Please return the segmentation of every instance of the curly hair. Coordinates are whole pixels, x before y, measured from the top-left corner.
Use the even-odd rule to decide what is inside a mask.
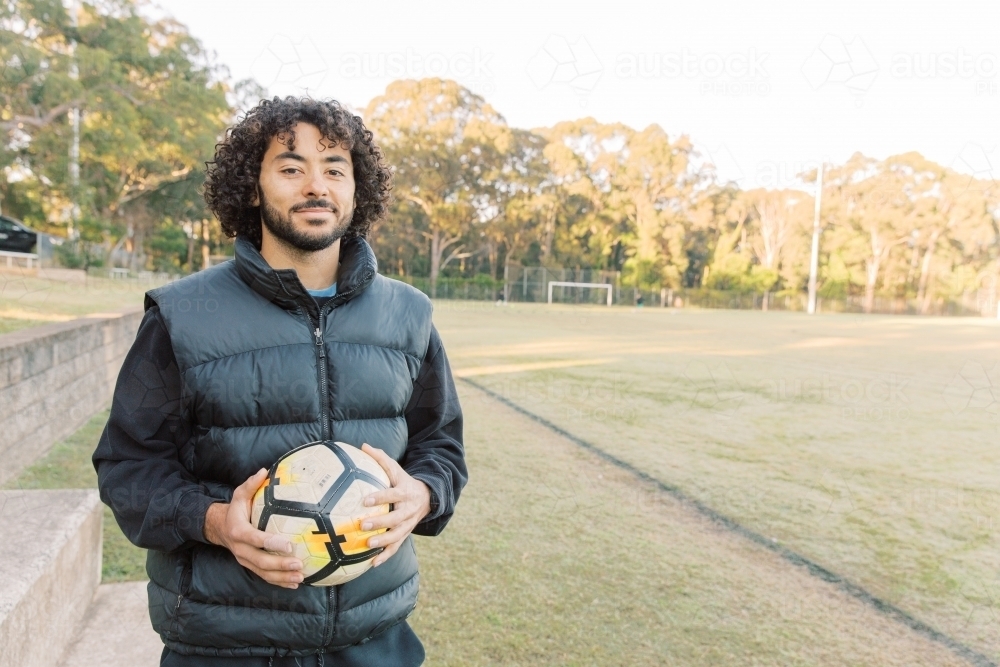
[[[315,125],[325,139],[350,151],[355,181],[355,212],[344,238],[367,237],[373,225],[385,217],[389,206],[392,175],[380,148],[375,144],[373,134],[364,125],[361,118],[350,113],[334,100],[318,100],[290,96],[262,101],[226,132],[223,141],[216,145],[215,161],[206,163],[205,199],[210,209],[220,221],[223,231],[230,237],[241,237],[251,241],[259,248],[261,244],[261,226],[260,207],[251,205],[257,192],[262,160],[273,137],[293,151],[295,138],[293,127],[300,122]]]

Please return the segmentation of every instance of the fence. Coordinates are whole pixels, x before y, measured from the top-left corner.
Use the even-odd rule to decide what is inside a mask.
[[[9,251],[0,251],[0,260],[4,260],[6,268],[15,268],[23,265],[28,269],[32,269],[33,265],[37,268],[39,256],[33,253],[29,253]]]
[[[503,281],[492,280],[486,275],[470,278],[438,278],[434,298],[444,299],[494,301],[503,300]],[[393,276],[388,277],[411,285],[428,295],[432,296],[431,282],[429,278],[416,276]]]
[[[698,288],[673,289],[656,287],[644,289],[621,285],[620,272],[560,268],[508,266],[505,270],[506,280],[491,280],[488,276],[439,278],[435,298],[446,299],[546,303],[550,286],[555,303],[607,305],[608,289],[603,287],[565,286],[551,283],[595,283],[612,285],[612,302],[616,305],[653,307],[690,307],[714,309],[805,311],[808,305],[805,292],[749,293]],[[937,299],[925,305],[915,298],[875,295],[872,312],[878,314],[1000,317],[997,294],[993,290],[984,288],[969,292],[956,299]],[[818,313],[865,313],[863,295],[841,297],[820,297],[817,302]],[[426,294],[431,295],[430,279],[425,277],[391,276],[416,287]]]

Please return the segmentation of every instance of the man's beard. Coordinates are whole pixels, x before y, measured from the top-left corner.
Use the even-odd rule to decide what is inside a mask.
[[[336,226],[328,232],[319,236],[307,233],[295,227],[290,218],[291,213],[296,210],[310,208],[333,208],[327,200],[309,200],[295,205],[286,217],[270,204],[261,192],[261,218],[264,225],[278,240],[290,248],[302,252],[316,252],[328,248],[344,235],[350,226],[354,212],[353,207],[341,218]]]

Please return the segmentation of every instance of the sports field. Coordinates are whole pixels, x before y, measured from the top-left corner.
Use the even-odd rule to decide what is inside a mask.
[[[995,321],[723,311],[702,311],[438,302],[435,316],[457,374],[510,401],[847,581],[839,586],[705,517],[696,508],[604,460],[461,380],[472,478],[458,516],[442,539],[424,542],[427,589],[417,621],[429,638],[433,653],[462,656],[444,664],[507,662],[511,664],[987,664],[1000,658],[1000,516],[998,424],[1000,401],[1000,329]],[[879,601],[893,605],[910,620],[876,610]]]
[[[450,527],[439,538],[419,538],[423,592],[412,621],[428,647],[428,665],[985,665],[1000,661],[1000,497],[999,493],[1000,329],[995,321],[780,313],[610,308],[437,301],[435,316],[455,370],[466,416],[466,442],[471,478]],[[14,483],[32,487],[94,484],[86,461],[102,425],[99,417]],[[142,578],[141,554],[106,526],[105,577],[117,579]],[[74,315],[53,300],[38,313]],[[70,299],[81,314],[109,307]],[[589,444],[617,459],[620,466],[581,446]],[[138,303],[139,293],[124,295],[118,307]]]
[[[64,282],[40,279],[27,272],[5,270],[0,272],[0,334],[53,322],[65,321],[91,314],[113,311],[129,306],[141,306],[144,292],[163,282],[141,281],[133,279],[114,280],[104,277],[88,276],[84,282]]]

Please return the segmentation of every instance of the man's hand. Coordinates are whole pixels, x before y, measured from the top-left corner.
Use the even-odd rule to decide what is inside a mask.
[[[204,528],[205,537],[211,543],[225,547],[233,553],[239,563],[253,572],[269,583],[295,590],[303,580],[301,560],[292,557],[276,555],[270,552],[289,554],[293,553],[292,544],[287,538],[258,530],[250,523],[251,509],[253,496],[266,477],[267,469],[262,469],[234,490],[231,503],[213,503],[207,511]]]
[[[426,484],[412,477],[403,470],[399,464],[381,450],[372,447],[366,443],[360,448],[375,459],[385,471],[390,480],[391,488],[386,490],[374,493],[365,498],[364,504],[369,507],[385,504],[393,503],[393,510],[387,514],[365,518],[362,523],[362,531],[388,528],[386,532],[368,539],[369,548],[384,547],[383,552],[378,555],[372,563],[375,568],[394,555],[404,540],[421,520],[430,512],[430,491]]]

